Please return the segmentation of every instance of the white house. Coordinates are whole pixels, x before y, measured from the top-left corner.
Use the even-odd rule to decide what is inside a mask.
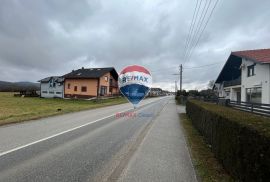
[[[219,75],[215,83],[214,89],[215,89],[220,97],[226,98],[235,101],[249,102],[270,104],[270,49],[260,49],[258,50],[252,50],[232,52]]]
[[[149,96],[162,96],[164,94],[162,89],[160,88],[151,88],[150,93],[149,91]]]
[[[52,77],[48,77],[41,80],[39,80],[40,84],[40,96],[44,98],[63,98],[64,96],[64,78],[57,76],[50,76]]]

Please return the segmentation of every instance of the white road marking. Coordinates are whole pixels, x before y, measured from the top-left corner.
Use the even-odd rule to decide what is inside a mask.
[[[61,135],[75,130],[83,127],[97,122],[111,117],[116,115],[114,114],[107,116],[96,120],[94,121],[89,122],[79,126],[72,128],[56,134],[50,136],[33,142],[29,143],[25,145],[20,146],[10,150],[0,153],[0,157],[2,157],[2,156],[15,151],[22,149],[35,144],[41,142],[55,137]],[[128,109],[124,111],[121,112],[126,112],[132,109]]]
[[[115,116],[115,114],[111,114],[111,115],[95,120],[84,124],[70,129],[64,131],[44,138],[27,144],[25,145],[20,146],[4,152],[0,153],[0,157],[4,156],[5,155],[13,152],[27,147],[41,142],[58,136],[75,130],[81,128],[85,126],[90,125],[99,121],[109,118],[113,116]],[[155,100],[151,102],[145,104],[139,107],[141,107],[147,105],[156,101],[158,101],[162,99],[163,98],[156,100]],[[126,110],[125,110],[119,113],[121,113],[126,112],[134,109],[128,109]]]

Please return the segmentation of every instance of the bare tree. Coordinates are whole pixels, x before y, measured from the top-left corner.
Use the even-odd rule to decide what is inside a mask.
[[[210,80],[208,84],[208,89],[212,89],[215,83],[215,80]]]

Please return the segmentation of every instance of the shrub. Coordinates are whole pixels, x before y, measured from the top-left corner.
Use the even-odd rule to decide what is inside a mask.
[[[222,106],[200,101],[192,100],[187,102],[186,107],[187,113],[196,129],[204,136],[206,140],[211,146],[216,157],[230,174],[241,181],[269,181],[270,177],[270,118],[263,117]]]
[[[184,96],[180,95],[182,96],[177,96],[175,97],[177,104],[185,105],[187,101],[188,96],[187,98],[187,96]]]

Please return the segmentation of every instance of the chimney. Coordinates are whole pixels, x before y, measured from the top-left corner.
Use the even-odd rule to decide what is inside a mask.
[[[84,67],[81,68],[84,69]]]

